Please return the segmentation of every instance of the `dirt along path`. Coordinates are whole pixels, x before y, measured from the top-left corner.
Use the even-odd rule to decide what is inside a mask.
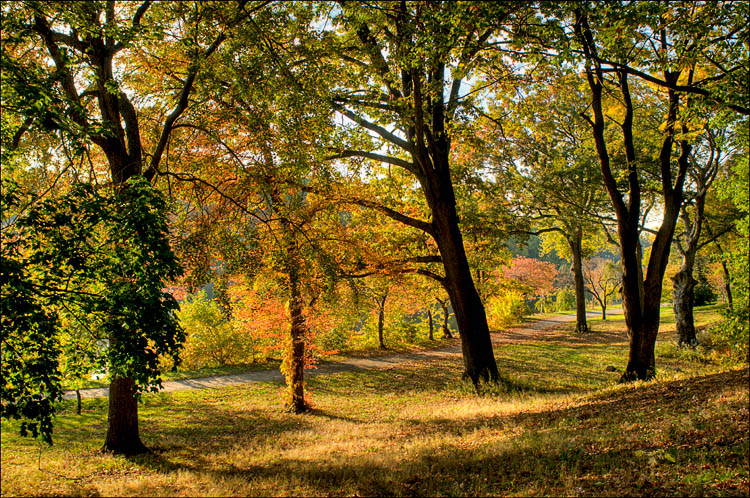
[[[306,370],[305,375],[311,377],[347,371],[365,370],[391,368],[403,363],[452,356],[461,356],[461,347],[459,343],[423,351],[370,357],[349,357],[339,361],[322,364],[313,369]],[[532,318],[526,322],[492,334],[493,344],[497,345],[532,340],[554,340],[562,336],[558,330],[560,325],[575,320],[575,314],[548,316],[542,319]],[[195,389],[208,389],[257,382],[284,382],[281,372],[277,369],[259,370],[242,373],[162,382],[162,392],[171,392]],[[82,398],[108,397],[108,387],[84,389],[80,390]],[[71,400],[76,398],[75,391],[65,391],[63,398]],[[598,313],[588,313],[588,317],[597,317]]]

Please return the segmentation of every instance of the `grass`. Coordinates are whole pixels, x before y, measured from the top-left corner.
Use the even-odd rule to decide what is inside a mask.
[[[106,399],[84,400],[84,414],[76,416],[73,402],[63,402],[56,422],[55,445],[49,448],[16,435],[16,425],[2,422],[2,495],[133,495],[138,496],[249,495],[253,496],[454,495],[576,496],[663,495],[718,496],[748,496],[748,366],[731,367],[720,363],[657,357],[658,378],[651,382],[616,385],[618,374],[605,371],[605,365],[623,366],[627,343],[615,319],[594,326],[595,333],[578,336],[564,330],[541,339],[499,345],[495,350],[504,381],[501,388],[477,396],[471,386],[457,380],[461,373],[460,355],[446,356],[383,370],[341,373],[311,378],[308,385],[315,410],[299,417],[281,411],[282,384],[268,383],[145,396],[140,408],[142,437],[152,453],[128,459],[98,452],[106,429]],[[700,310],[699,328],[715,318],[715,310]],[[659,344],[671,342],[668,316]]]

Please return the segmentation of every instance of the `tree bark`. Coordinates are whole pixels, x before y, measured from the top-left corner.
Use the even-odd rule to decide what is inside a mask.
[[[585,333],[589,332],[586,316],[585,290],[582,261],[582,229],[579,227],[574,238],[568,240],[572,255],[573,261],[572,269],[574,274],[574,279],[576,306],[576,333]]]
[[[308,410],[309,406],[305,400],[304,391],[304,367],[305,345],[305,327],[303,309],[303,302],[299,287],[299,277],[296,266],[290,266],[288,271],[290,298],[289,304],[291,347],[287,354],[289,355],[288,362],[287,382],[289,387],[290,393],[287,410],[293,413],[302,413]]]
[[[431,309],[428,308],[427,312],[428,314],[429,328],[429,332],[428,339],[431,341],[435,340],[434,339],[434,324],[433,317]]]
[[[683,266],[678,273],[672,277],[673,287],[673,307],[675,315],[676,330],[678,335],[678,345],[684,346],[694,347],[698,345],[694,323],[693,315],[694,297],[694,289],[696,281],[692,276],[692,271]]]
[[[115,376],[110,383],[109,394],[108,428],[103,449],[117,454],[132,455],[149,451],[140,440],[138,422],[138,404],[135,394],[135,384],[132,378]]]
[[[385,293],[384,295],[377,297],[376,300],[378,307],[378,340],[380,349],[387,349],[384,343],[384,321],[385,307],[387,296]]]
[[[441,175],[436,175],[428,183],[429,187],[425,190],[426,196],[433,218],[434,235],[442,258],[445,272],[445,287],[449,295],[461,338],[464,363],[464,378],[469,378],[476,386],[481,380],[496,382],[499,378],[499,374],[494,356],[490,333],[483,304],[475,288],[465,251],[462,237],[458,224],[453,188],[450,179],[441,181]],[[444,159],[447,164],[447,153]]]

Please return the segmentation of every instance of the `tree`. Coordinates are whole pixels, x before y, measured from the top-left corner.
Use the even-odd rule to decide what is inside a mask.
[[[709,102],[746,114],[750,111],[741,104],[747,96],[733,89],[728,93],[742,69],[734,61],[742,60],[743,49],[740,36],[744,23],[735,4],[634,4],[613,5],[603,10],[587,4],[573,8],[573,30],[590,93],[591,112],[581,113],[591,126],[603,177],[616,217],[623,273],[622,284],[623,305],[630,343],[628,362],[621,381],[652,378],[655,371],[654,349],[659,325],[662,281],[683,196],[691,149],[690,126],[700,103]],[[666,107],[660,152],[657,160],[662,201],[661,208],[663,219],[654,239],[644,278],[638,256],[638,230],[643,189],[641,166],[647,159],[638,157],[633,125],[635,116],[631,78],[656,88],[664,98]],[[625,156],[620,160],[611,148],[611,140],[605,131],[608,98],[604,95],[618,95],[615,107]],[[619,166],[626,181],[620,182],[612,166]],[[679,151],[675,162],[675,148]]]
[[[676,236],[675,243],[682,257],[681,269],[671,278],[673,285],[673,302],[678,344],[693,347],[698,344],[693,318],[694,290],[697,282],[693,275],[696,257],[698,250],[713,241],[705,237],[703,229],[706,202],[709,190],[720,169],[721,165],[725,161],[726,149],[732,145],[727,143],[726,130],[719,131],[711,128],[707,125],[702,135],[702,140],[696,144],[690,158],[689,174],[692,186],[686,194],[686,198],[680,210],[680,219],[683,225],[683,231]],[[731,225],[727,227],[718,227],[719,232],[715,237],[721,235],[731,229]]]
[[[445,273],[444,280],[461,333],[465,375],[476,384],[482,379],[497,381],[498,374],[484,308],[473,281],[458,220],[451,157],[452,135],[469,103],[462,90],[482,60],[482,54],[493,44],[490,40],[508,19],[515,7],[500,3],[467,4],[450,2],[357,4],[343,3],[326,13],[335,28],[321,33],[326,58],[335,57],[340,64],[340,76],[328,91],[331,104],[352,130],[332,156],[339,159],[356,157],[373,159],[404,170],[419,187],[427,204],[430,221],[407,215],[382,204],[379,211],[406,225],[428,234],[437,244]]]
[[[559,255],[570,262],[575,292],[576,308],[576,332],[583,333],[588,331],[582,262],[603,244],[597,239],[598,219],[606,214],[606,196],[601,187],[601,175],[596,164],[596,152],[588,129],[575,110],[583,96],[574,75],[560,67],[552,67],[537,73],[533,81],[523,83],[522,87],[498,91],[492,114],[513,113],[502,122],[498,152],[493,155],[496,161],[509,171],[514,188],[512,198],[519,216],[531,226],[525,230],[542,235],[547,249],[554,247]]]
[[[167,281],[179,275],[179,267],[169,247],[166,224],[166,204],[162,196],[145,181],[130,180],[125,191],[99,192],[85,184],[76,185],[64,196],[39,202],[14,220],[16,245],[25,274],[8,271],[10,290],[29,290],[44,310],[41,320],[33,305],[8,314],[8,336],[4,338],[3,366],[7,367],[8,389],[3,391],[3,415],[37,419],[44,439],[50,441],[52,428],[49,422],[49,404],[60,395],[60,371],[58,365],[60,347],[66,343],[56,322],[63,313],[83,327],[106,349],[97,366],[106,367],[112,376],[131,375],[135,384],[156,390],[160,384],[160,355],[167,355],[177,362],[179,346],[184,336],[173,314],[178,305],[172,296],[163,291]],[[24,342],[18,335],[20,324],[34,331],[44,324],[47,335],[44,339],[28,336],[39,344]],[[28,383],[43,374],[47,376],[46,396],[33,395],[34,386]],[[9,306],[10,297],[3,295],[3,306]],[[28,406],[36,406],[37,413],[29,413]],[[39,324],[28,323],[30,318],[40,320]],[[29,424],[23,421],[22,433]],[[33,422],[30,429],[36,436]]]
[[[78,154],[90,152],[89,145],[94,145],[103,156],[108,168],[109,181],[121,195],[127,196],[128,179],[141,177],[152,179],[157,175],[173,129],[188,105],[193,86],[205,62],[223,44],[229,30],[253,12],[244,2],[218,5],[170,3],[153,5],[150,1],[139,3],[107,1],[64,4],[50,2],[31,2],[14,4],[4,14],[4,29],[14,34],[3,48],[3,71],[7,84],[14,88],[19,101],[3,107],[18,115],[23,122],[12,142],[19,145],[25,131],[34,130],[58,135],[60,139],[73,143]],[[109,339],[109,347],[113,352],[110,359],[117,362],[111,365],[109,424],[104,447],[113,452],[131,454],[146,450],[139,437],[136,393],[150,384],[139,384],[141,374],[124,366],[130,363],[122,347],[145,348],[147,344],[112,335]],[[163,49],[164,32],[171,29],[162,19],[178,19],[180,28],[174,34],[185,42],[169,46],[175,50],[173,59],[185,61],[184,67],[169,69],[177,82],[176,98],[155,99],[144,105],[138,97],[142,90],[136,84],[144,72],[125,65],[122,55],[128,55],[131,62],[150,56],[140,51],[144,48]],[[145,138],[152,138],[142,126],[147,121],[162,123],[156,129],[148,153]],[[158,87],[165,93],[172,90],[160,83]]]
[[[609,300],[617,294],[620,283],[620,274],[617,269],[615,262],[604,258],[597,258],[586,259],[583,265],[583,273],[587,283],[589,291],[599,304],[602,312],[602,319],[606,321],[606,309]]]
[[[517,257],[507,266],[502,267],[503,275],[505,278],[516,281],[525,287],[526,291],[541,300],[541,311],[545,313],[545,304],[546,298],[552,294],[554,289],[554,284],[557,270],[553,264],[536,259],[521,257]]]

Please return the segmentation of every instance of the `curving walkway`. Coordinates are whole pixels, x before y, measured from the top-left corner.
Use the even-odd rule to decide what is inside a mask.
[[[350,357],[336,362],[320,364],[317,368],[306,370],[305,375],[310,377],[348,371],[379,369],[390,368],[406,362],[420,361],[432,358],[441,358],[461,355],[461,347],[459,343],[419,352],[395,354],[364,358]],[[195,389],[208,389],[257,382],[283,382],[283,377],[278,369],[270,369],[234,374],[162,382],[162,392],[171,392]],[[543,319],[533,319],[520,325],[492,334],[493,344],[500,344],[525,340],[540,340],[540,334],[556,330],[562,323],[575,321],[575,314],[551,316]],[[81,390],[81,398],[108,397],[108,388],[90,388]],[[75,391],[65,391],[63,399],[71,400],[76,398]],[[587,316],[591,318],[598,317],[598,313],[589,312]],[[621,310],[612,310],[609,314],[621,313]]]

